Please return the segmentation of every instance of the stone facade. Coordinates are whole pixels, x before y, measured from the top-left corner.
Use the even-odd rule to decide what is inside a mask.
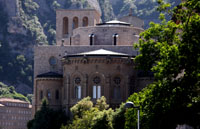
[[[19,100],[14,99],[2,98],[0,100],[0,128],[3,129],[27,129],[27,122],[32,119],[31,114],[31,105],[27,102]]]
[[[148,77],[139,77],[138,72],[134,67],[134,57],[138,55],[138,51],[133,49],[133,43],[138,43],[139,35],[144,29],[138,27],[134,27],[129,23],[119,21],[115,20],[104,23],[100,23],[100,14],[95,10],[58,10],[56,18],[57,22],[56,26],[57,36],[57,45],[35,46],[34,51],[34,90],[33,111],[33,115],[41,106],[42,99],[45,97],[49,100],[50,107],[56,109],[65,109],[69,114],[69,108],[75,104],[81,99],[85,97],[90,96],[94,104],[98,98],[102,96],[105,96],[109,105],[114,108],[120,105],[120,103],[125,101],[133,92],[137,92],[143,88],[148,84],[152,82],[152,79]]]
[[[56,11],[56,38],[58,46],[60,43],[61,45],[61,40],[64,39],[65,41],[65,45],[70,45],[70,38],[73,34],[73,30],[79,27],[95,26],[98,23],[100,23],[100,16],[99,12],[93,9],[68,10],[60,9]]]

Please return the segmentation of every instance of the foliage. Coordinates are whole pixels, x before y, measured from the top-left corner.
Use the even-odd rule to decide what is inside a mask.
[[[87,98],[82,99],[82,101],[80,101],[70,109],[73,115],[78,117],[82,117],[84,112],[88,110],[91,110],[92,106],[93,108],[93,104],[90,100],[90,97],[85,97]]]
[[[136,104],[141,106],[141,128],[148,129],[157,129],[161,128],[164,129],[175,128],[179,124],[187,124],[192,126],[196,128],[199,126],[200,116],[200,92],[199,94],[200,84],[200,37],[200,17],[199,13],[200,7],[200,2],[197,0],[189,0],[180,4],[178,9],[177,7],[172,11],[173,15],[173,19],[177,20],[166,22],[164,13],[160,14],[161,24],[150,23],[150,28],[145,31],[140,35],[141,37],[137,46],[140,51],[140,55],[137,56],[135,60],[138,66],[138,68],[147,71],[151,70],[154,74],[155,79],[154,83],[150,85],[139,93],[134,94],[128,99]],[[129,124],[137,118],[136,114],[138,114],[132,109],[127,112],[126,117],[126,128],[136,127],[135,123]],[[167,5],[161,7],[161,10],[169,6]],[[159,0],[161,3],[163,2]]]
[[[66,114],[65,112],[61,110],[57,111],[54,110],[49,108],[48,105],[48,103],[46,99],[44,99],[42,103],[42,106],[40,110],[36,112],[36,113],[33,120],[30,120],[27,125],[28,129],[58,129],[60,128],[62,124],[66,124],[67,120],[68,120],[65,114]]]
[[[27,94],[27,96],[26,96],[30,103],[32,103],[33,94]]]
[[[4,84],[1,82],[0,83],[0,98],[10,98],[17,99],[25,101],[30,102],[28,99],[28,98],[21,94],[16,92],[14,87],[12,86],[8,86]]]
[[[124,103],[122,103],[119,108],[117,108],[115,112],[113,114],[112,119],[112,123],[113,129],[124,129],[125,127],[125,113],[126,111],[124,107]]]
[[[106,99],[103,95],[99,100],[98,98],[95,106],[95,107],[99,109],[101,111],[105,110],[110,106],[106,103]]]
[[[2,17],[2,19],[0,21],[0,25],[2,26],[0,30],[0,39],[1,46],[0,49],[0,77],[1,75],[0,81],[8,82],[10,84],[14,85],[18,85],[19,83],[23,83],[30,86],[31,88],[32,82],[32,66],[30,65],[31,61],[27,59],[28,58],[23,55],[16,52],[13,52],[13,49],[15,49],[17,52],[21,44],[20,43],[22,42],[26,40],[27,37],[24,36],[20,34],[11,34],[7,31],[8,29],[9,16],[8,16],[0,2],[0,17]],[[20,42],[15,48],[12,48],[10,45],[11,43],[9,42],[14,42],[11,40],[13,40],[18,43],[19,42]],[[20,20],[19,19],[19,23],[15,23],[17,24],[21,24]]]
[[[78,103],[71,108],[71,111],[73,115],[73,119],[71,123],[65,126],[64,127],[63,125],[61,129],[104,129],[102,128],[109,129],[113,129],[112,125],[113,115],[114,111],[110,108],[108,110],[108,104],[107,106],[105,97],[102,96],[101,98],[97,100],[97,104],[94,106],[93,107],[93,103],[90,99],[90,97],[87,97],[78,102]]]

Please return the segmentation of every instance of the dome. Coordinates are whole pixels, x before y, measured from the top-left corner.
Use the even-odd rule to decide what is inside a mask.
[[[96,50],[87,52],[79,53],[65,56],[64,58],[69,57],[85,57],[83,56],[92,57],[103,57],[107,56],[118,57],[130,57],[130,55],[124,53],[120,53],[107,50],[103,49],[100,49]]]
[[[109,21],[104,23],[97,24],[97,26],[106,25],[117,25],[128,26],[132,25],[129,23],[116,20],[111,20],[113,21]]]

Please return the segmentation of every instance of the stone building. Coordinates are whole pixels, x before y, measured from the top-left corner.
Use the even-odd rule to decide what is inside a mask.
[[[97,99],[104,95],[107,99],[107,103],[114,108],[127,99],[129,95],[140,90],[153,80],[149,77],[142,77],[134,67],[133,59],[138,54],[138,50],[133,50],[133,43],[138,43],[139,35],[143,30],[142,23],[136,23],[143,21],[137,18],[134,24],[138,26],[128,23],[125,20],[135,19],[130,15],[126,17],[121,21],[115,20],[104,23],[100,23],[100,15],[96,10],[90,9],[80,10],[57,10],[56,22],[56,28],[57,36],[56,34],[57,45],[45,45],[35,46],[34,63],[34,89],[33,112],[34,114],[41,106],[42,99],[45,97],[48,99],[50,107],[56,109],[64,109],[68,112],[70,107],[77,103],[81,99],[85,97],[90,96],[93,102],[95,103]]]
[[[31,112],[32,106],[27,102],[15,99],[4,98],[0,98],[0,129],[27,129],[27,122],[32,119],[31,115]]]

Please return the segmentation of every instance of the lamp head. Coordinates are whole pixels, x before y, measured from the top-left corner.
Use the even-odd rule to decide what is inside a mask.
[[[129,101],[127,103],[126,101],[125,108],[134,108],[134,103]]]

